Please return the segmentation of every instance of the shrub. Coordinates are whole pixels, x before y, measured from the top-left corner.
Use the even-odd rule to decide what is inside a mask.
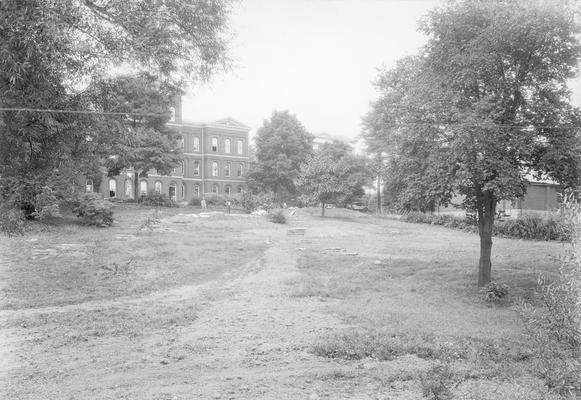
[[[162,194],[150,192],[145,195],[142,195],[139,200],[140,204],[147,206],[162,207],[177,207],[176,202],[170,200],[167,194]]]
[[[420,375],[420,379],[423,397],[427,399],[436,400],[444,400],[453,398],[451,390],[455,383],[455,375],[450,368],[448,364],[439,364],[432,367]]]
[[[573,227],[570,221],[565,217],[544,219],[537,216],[525,216],[520,218],[495,221],[494,228],[494,235],[515,238],[535,240],[570,240],[572,236]],[[464,218],[446,214],[430,214],[419,212],[410,212],[402,215],[401,220],[406,222],[417,223],[421,223],[444,226],[449,228],[458,229],[471,232],[477,232],[477,225],[473,215],[469,214]]]
[[[579,300],[581,296],[581,209],[575,201],[572,206],[566,204],[570,209],[570,218],[573,228],[573,248],[571,253],[561,260],[558,277],[552,282],[543,277],[539,277],[538,288],[541,305],[537,307],[529,303],[521,302],[517,307],[517,311],[523,321],[527,334],[534,344],[533,348],[535,352],[535,370],[540,377],[544,379],[549,387],[553,388],[562,394],[570,394],[581,391],[581,359],[581,304]]]
[[[15,206],[8,203],[0,204],[0,232],[9,237],[20,235],[24,235],[25,219],[24,213],[20,209]]]
[[[498,301],[504,297],[508,294],[508,288],[506,285],[493,281],[488,283],[485,287],[481,289],[484,293],[486,301],[494,302]]]
[[[113,211],[110,203],[102,199],[100,195],[96,193],[86,193],[82,198],[78,207],[76,207],[73,211],[78,217],[82,218],[85,224],[89,225],[105,227],[106,226],[111,226],[113,222]]]
[[[201,206],[201,198],[197,197],[193,197],[189,202],[189,205],[192,206]]]
[[[274,223],[282,224],[286,224],[286,217],[283,210],[279,210],[271,212],[267,216],[268,220]]]
[[[205,193],[204,196],[207,206],[224,207],[226,204],[227,198],[218,194],[214,193]]]

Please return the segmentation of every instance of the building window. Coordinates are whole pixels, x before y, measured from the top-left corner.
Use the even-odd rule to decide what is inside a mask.
[[[169,123],[170,122],[175,122],[176,120],[176,111],[174,107],[169,107],[170,115]]]
[[[175,183],[171,183],[169,187],[169,197],[171,201],[177,201],[177,186]]]
[[[142,195],[146,195],[147,193],[147,181],[143,180],[140,183],[140,194]]]
[[[213,163],[212,161],[212,176],[217,177],[218,175],[218,164],[215,160]]]
[[[86,180],[86,192],[88,193],[92,193],[93,191],[93,181],[89,179],[90,180]]]
[[[109,182],[109,197],[116,197],[116,190],[117,192],[116,185],[116,180],[114,179],[110,179]]]
[[[231,151],[231,141],[230,139],[226,139],[225,141],[225,145],[224,152],[229,154]]]
[[[242,140],[238,140],[237,143],[237,153],[241,155],[242,153],[243,155],[243,144]]]
[[[181,163],[181,174],[183,175],[185,171],[185,163],[183,160]]]
[[[182,183],[181,188],[181,198],[182,200],[186,199],[186,187],[185,183]]]
[[[243,193],[243,188],[242,186],[238,186],[237,191],[239,193]]]
[[[154,192],[157,194],[161,194],[162,192],[162,185],[161,181],[156,181],[154,185]]]
[[[196,184],[196,185],[193,186],[193,194],[195,197],[199,197],[200,193],[200,186]]]
[[[132,181],[131,179],[127,179],[125,182],[125,197],[128,198],[133,198],[133,186]]]
[[[231,166],[230,163],[226,163],[225,165],[224,174],[225,177],[230,177]]]
[[[200,162],[198,161],[194,161],[193,168],[193,175],[195,176],[199,176],[200,174]]]
[[[231,188],[230,186],[226,186],[225,189],[225,193],[227,197],[228,195],[228,198],[231,194]]]
[[[211,149],[213,152],[217,152],[218,148],[218,140],[215,136],[214,138],[213,136],[211,144],[212,143]]]
[[[220,193],[219,192],[219,186],[216,184],[212,186],[212,192],[216,194]]]
[[[238,164],[237,171],[237,176],[240,177],[242,176],[243,172],[243,164]]]
[[[193,151],[195,152],[199,152],[200,150],[200,138],[198,137],[194,137],[193,140]]]
[[[184,138],[183,136],[179,136],[177,139],[178,145],[178,147],[184,149],[185,147],[185,143]]]

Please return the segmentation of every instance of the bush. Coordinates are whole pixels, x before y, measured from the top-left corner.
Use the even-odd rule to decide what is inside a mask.
[[[0,204],[0,232],[9,237],[20,235],[24,234],[25,221],[25,217],[23,212],[18,208],[8,203],[3,203],[5,204]]]
[[[505,285],[494,281],[488,283],[485,287],[481,289],[484,293],[486,301],[494,302],[498,301],[504,297],[508,294],[508,287]]]
[[[534,344],[533,348],[535,352],[535,370],[540,377],[544,379],[548,386],[563,394],[571,394],[581,391],[581,330],[581,304],[579,300],[581,296],[581,208],[575,201],[572,206],[566,204],[570,209],[569,215],[573,229],[573,250],[569,255],[561,260],[558,277],[552,282],[543,277],[539,277],[538,288],[541,305],[537,307],[529,303],[521,302],[517,307],[517,311],[523,321],[527,334]]]
[[[188,204],[191,206],[201,206],[201,198],[197,197],[193,197],[189,202]]]
[[[274,223],[285,224],[286,224],[286,217],[283,210],[278,210],[273,212],[272,212],[267,215],[268,220]]]
[[[73,211],[78,217],[82,218],[85,224],[89,225],[105,227],[107,226],[111,226],[113,222],[113,213],[110,203],[102,199],[100,195],[96,193],[86,193],[82,198],[78,207],[76,207]]]
[[[432,367],[420,375],[420,379],[423,397],[427,399],[436,400],[443,400],[452,399],[452,395],[451,388],[454,386],[456,377],[450,368],[448,364],[439,364]]]
[[[142,195],[139,200],[140,204],[147,206],[162,207],[177,207],[177,203],[169,199],[168,195],[150,192],[145,195]]]
[[[572,238],[573,227],[569,220],[563,217],[559,218],[551,218],[545,219],[535,216],[524,216],[524,217],[513,219],[507,219],[503,221],[497,220],[494,225],[494,235],[512,238],[535,240],[557,240],[568,241]],[[467,214],[466,218],[461,218],[453,215],[445,214],[430,214],[419,212],[410,212],[402,215],[401,220],[406,222],[439,225],[455,229],[472,232],[477,232],[477,226],[473,215]]]

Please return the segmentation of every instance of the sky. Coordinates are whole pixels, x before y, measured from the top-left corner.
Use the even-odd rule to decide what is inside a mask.
[[[298,118],[310,132],[316,135],[322,133],[346,139],[355,139],[361,132],[361,121],[377,94],[373,84],[380,68],[394,66],[397,60],[407,55],[415,54],[428,38],[417,30],[419,20],[435,7],[443,4],[443,0],[240,0],[235,6],[230,22],[232,37],[230,56],[235,60],[232,69],[216,76],[207,84],[190,88],[182,99],[184,120],[207,122],[230,116],[251,127],[251,137],[274,110],[287,110]],[[574,90],[574,103],[581,106],[581,78],[570,83],[570,88]]]

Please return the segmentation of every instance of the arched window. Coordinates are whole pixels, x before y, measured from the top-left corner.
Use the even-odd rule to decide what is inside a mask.
[[[196,137],[193,138],[193,151],[195,152],[199,152],[200,150],[200,138],[196,136]]]
[[[226,177],[230,177],[230,174],[231,166],[229,162],[228,161],[225,165],[224,172],[224,176]]]
[[[229,197],[231,194],[231,188],[228,184],[225,188],[225,195]]]
[[[186,199],[186,185],[187,184],[183,183],[181,185],[181,198],[182,200]]]
[[[237,153],[241,155],[242,153],[243,155],[243,142],[242,140],[238,140],[237,143]]]
[[[218,175],[218,164],[215,160],[213,163],[212,161],[212,176],[217,177]]]
[[[242,186],[238,186],[237,188],[237,192],[239,193],[243,193],[243,188]]]
[[[224,144],[224,152],[229,154],[231,151],[231,140],[228,138],[226,138]]]
[[[183,149],[184,147],[185,149],[185,141],[183,136],[179,136],[177,139],[178,147]]]
[[[91,179],[87,179],[89,180],[86,180],[86,192],[89,193],[93,192],[93,181]]]
[[[193,165],[193,175],[195,176],[199,176],[200,174],[200,162],[196,160]]]
[[[200,186],[196,184],[196,185],[193,186],[193,194],[195,197],[199,197],[200,193]]]
[[[220,193],[219,192],[219,186],[216,184],[215,183],[212,187],[212,192],[216,194]]]
[[[170,115],[170,117],[169,122],[175,122],[176,112],[174,107],[169,107]]]
[[[147,187],[147,182],[146,180],[142,180],[140,183],[140,195],[146,195],[147,193],[148,188]]]
[[[125,182],[125,197],[128,198],[133,198],[133,186],[132,181],[131,179],[127,179]]]
[[[213,137],[211,143],[211,149],[213,152],[217,152],[218,148],[218,139],[215,137]]]
[[[117,188],[116,187],[116,180],[114,179],[109,179],[109,197],[116,197]]]
[[[169,188],[169,197],[171,201],[177,201],[177,186],[175,182],[171,182]]]
[[[243,164],[238,164],[237,169],[237,176],[240,177],[242,176],[243,172]]]
[[[161,194],[162,192],[162,182],[160,181],[156,181],[154,185],[154,192],[157,194]]]

